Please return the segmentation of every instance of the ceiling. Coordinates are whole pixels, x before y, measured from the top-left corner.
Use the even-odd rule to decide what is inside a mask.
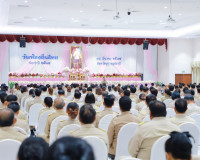
[[[117,0],[117,5],[120,19],[113,19],[116,14],[116,0],[40,0],[0,0],[0,14],[1,18],[0,25],[0,32],[18,34],[22,32],[25,34],[64,35],[81,36],[103,36],[146,37],[199,37],[200,35],[200,16],[200,0],[171,0],[172,4],[172,17],[176,22],[169,22],[167,21],[170,11],[170,0]],[[129,16],[127,13],[128,11],[133,11]]]

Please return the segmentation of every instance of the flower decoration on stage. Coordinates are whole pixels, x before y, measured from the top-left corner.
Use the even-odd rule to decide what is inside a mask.
[[[37,76],[33,73],[32,76],[33,77]]]
[[[11,73],[9,73],[10,78],[12,76],[14,75]]]
[[[20,76],[23,77],[26,75],[22,73],[21,74]]]
[[[39,74],[40,77],[43,77],[43,74]]]
[[[86,73],[90,72],[89,71],[89,68],[87,67],[85,67],[83,71]]]
[[[69,67],[64,67],[66,68],[63,68],[62,72],[66,73],[70,71]]]
[[[36,72],[36,76],[39,76],[38,72],[37,74]]]
[[[126,77],[139,77],[143,74],[139,73],[135,73],[123,74],[118,73],[108,74],[104,74],[96,73],[98,74],[93,73],[93,74],[88,75],[91,77],[114,77],[112,78],[123,77],[121,78]]]

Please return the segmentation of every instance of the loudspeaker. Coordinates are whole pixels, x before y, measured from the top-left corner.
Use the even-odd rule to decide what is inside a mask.
[[[148,50],[149,42],[146,40],[144,40],[143,43],[143,50]]]
[[[26,41],[25,37],[20,37],[20,46],[21,48],[25,48],[26,46]]]

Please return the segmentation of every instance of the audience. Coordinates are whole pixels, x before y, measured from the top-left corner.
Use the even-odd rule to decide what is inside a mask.
[[[63,109],[65,105],[65,103],[63,99],[61,98],[56,98],[54,101],[53,108],[54,106],[55,112],[51,113],[48,115],[46,124],[45,129],[45,135],[44,139],[45,138],[47,142],[49,142],[50,132],[50,127],[53,120],[58,117],[62,115],[66,115],[66,114]]]
[[[66,112],[68,116],[69,117],[65,120],[61,120],[58,125],[56,133],[57,136],[59,132],[63,127],[64,127],[71,124],[80,124],[78,120],[77,121],[77,117],[79,113],[79,107],[77,103],[73,102],[72,102],[68,104],[67,107]]]
[[[39,116],[40,118],[40,115],[46,111],[50,111],[48,110],[53,111],[55,111],[53,107],[53,99],[50,97],[45,97],[44,100],[44,104],[45,108],[40,110]]]
[[[188,109],[187,108],[186,115],[188,115],[189,116],[196,113],[199,114],[200,114],[200,108],[196,105],[194,101],[194,97],[191,95],[189,94],[185,96],[184,99],[186,100]]]
[[[105,115],[110,114],[118,114],[112,110],[112,108],[114,105],[114,97],[112,95],[108,95],[104,97],[104,102],[103,103],[104,107],[105,107],[103,111],[98,113],[96,117],[96,122],[95,126],[98,127],[100,119],[104,117]]]
[[[121,113],[121,115],[116,116],[111,122],[109,126],[108,131],[109,147],[109,157],[112,159],[116,158],[115,157],[116,148],[117,142],[117,138],[119,131],[123,125],[124,125],[131,122],[139,123],[141,122],[140,119],[133,115],[130,111],[132,102],[130,98],[126,96],[122,96],[119,101],[119,105]]]
[[[14,112],[10,109],[8,108],[4,108],[6,109],[1,109],[0,112],[0,140],[8,139],[12,139],[17,140],[21,142],[26,138],[26,135],[25,135],[20,132],[16,131],[13,127],[15,124],[17,120],[16,120]]]
[[[165,135],[168,135],[170,132],[175,131],[180,131],[179,127],[173,124],[165,118],[167,113],[165,104],[159,101],[153,101],[149,103],[150,117],[151,121],[148,122],[143,124],[137,128],[135,133],[131,140],[130,140],[128,149],[131,156],[144,160],[149,160],[152,146],[157,139]]]
[[[94,154],[91,146],[85,141],[83,139],[71,137],[63,137],[54,142],[50,147],[47,154],[47,159],[50,160],[95,160]]]
[[[146,108],[146,102],[145,104],[146,96],[144,93],[141,93],[139,96],[139,101],[136,105],[135,109],[139,111],[141,111],[145,106]]]
[[[191,123],[195,123],[195,120],[190,117],[186,115],[186,112],[188,108],[187,107],[187,102],[183,99],[179,99],[175,101],[175,106],[174,111],[175,109],[176,114],[175,116],[170,118],[169,121],[170,121],[175,124],[179,126],[180,125],[184,123],[191,122]]]
[[[15,114],[16,120],[16,124],[15,122],[14,126],[22,128],[25,132],[26,131],[27,134],[29,130],[29,127],[27,121],[19,119],[18,116],[20,109],[20,107],[18,103],[16,102],[11,102],[8,106],[8,108],[12,110]]]
[[[22,143],[19,149],[18,154],[18,160],[47,160],[47,155],[49,146],[48,145],[42,138],[36,137],[30,137],[26,139],[22,142]]]
[[[107,146],[108,144],[108,138],[106,132],[100,129],[95,127],[94,124],[96,117],[96,112],[92,106],[93,105],[88,104],[84,104],[80,109],[79,118],[79,120],[81,124],[81,128],[77,130],[71,132],[71,135],[75,137],[79,137],[81,138],[87,136],[96,136],[103,140]]]

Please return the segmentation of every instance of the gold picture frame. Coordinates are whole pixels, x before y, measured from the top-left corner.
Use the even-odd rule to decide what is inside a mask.
[[[70,69],[76,69],[74,70],[82,69],[83,67],[83,62],[82,64],[83,60],[83,55],[82,46],[71,46],[70,51]]]

